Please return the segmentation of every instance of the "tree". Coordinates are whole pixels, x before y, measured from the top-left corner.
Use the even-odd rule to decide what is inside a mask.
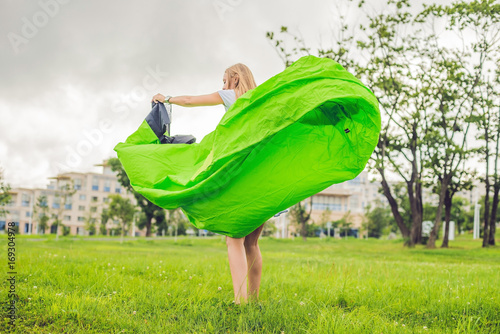
[[[53,209],[55,209],[52,213],[51,217],[53,218],[52,226],[56,226],[56,240],[58,240],[59,234],[59,226],[64,226],[62,223],[64,210],[66,210],[66,207],[72,205],[72,198],[76,191],[74,188],[73,182],[70,177],[60,175],[55,177],[56,181],[56,188],[54,194],[54,202]]]
[[[99,230],[101,235],[107,235],[107,224],[110,218],[109,211],[107,208],[103,208],[101,214],[100,219],[100,223]]]
[[[381,200],[376,200],[374,208],[370,205],[366,206],[365,211],[365,218],[364,227],[367,231],[368,237],[379,238],[383,235],[383,231],[390,227],[391,231],[393,231],[393,226],[397,228],[394,218],[390,210],[382,205]]]
[[[3,176],[3,171],[4,170],[0,169],[0,217],[4,217],[8,212],[5,208],[5,205],[9,203],[11,199],[11,196],[9,192],[11,188],[8,184],[4,183]]]
[[[38,227],[42,230],[42,234],[45,234],[45,231],[48,227],[48,221],[50,220],[48,202],[47,197],[46,195],[42,195],[37,198],[37,202],[34,209],[33,217],[38,220]]]
[[[300,234],[302,237],[303,241],[307,241],[307,232],[308,234],[307,224],[310,219],[312,208],[312,202],[313,200],[311,195],[309,203],[309,210],[307,213],[307,204],[303,205],[299,202],[290,208],[290,212],[291,221],[299,225],[300,227]]]
[[[87,211],[84,218],[84,225],[85,229],[89,232],[89,235],[95,235],[96,233],[96,220],[91,211],[89,209],[88,213]]]
[[[434,166],[441,167],[441,172],[437,174],[440,181],[440,199],[435,224],[429,239],[428,247],[434,247],[435,241],[441,218],[440,212],[446,198],[450,207],[452,194],[448,188],[452,179],[460,170],[461,159],[466,158],[468,153],[464,148],[471,122],[478,124],[478,128],[484,130],[484,157],[486,164],[486,172],[485,181],[487,192],[485,208],[489,199],[489,151],[490,139],[494,144],[496,133],[500,131],[492,111],[498,109],[498,82],[498,72],[495,79],[491,80],[485,79],[484,74],[488,67],[499,63],[499,54],[498,45],[500,41],[500,6],[492,0],[480,0],[469,2],[460,1],[449,6],[432,5],[425,9],[420,15],[422,19],[429,17],[442,17],[447,19],[446,25],[447,29],[464,35],[464,32],[471,32],[476,36],[469,44],[463,36],[461,44],[465,47],[461,50],[455,48],[453,53],[442,47],[432,53],[438,57],[435,66],[439,75],[445,74],[445,82],[439,82],[438,94],[439,102],[437,121],[432,124],[445,131],[440,133],[443,138],[437,141],[436,153],[444,157],[438,161],[434,161]],[[488,228],[490,224],[487,212],[484,223],[484,232],[483,247],[488,244],[489,239]],[[460,145],[454,144],[453,139],[454,135],[460,131],[464,131]],[[449,118],[449,111],[455,111],[454,115]],[[425,43],[430,46],[436,43]],[[443,246],[448,246],[444,241]]]
[[[351,229],[352,224],[350,215],[350,211],[346,212],[343,217],[339,220],[334,222],[334,226],[341,228],[340,229],[340,233],[342,236],[342,230],[344,233],[345,238],[347,238],[349,230]]]
[[[378,99],[383,121],[379,141],[368,167],[380,174],[383,193],[387,199],[396,223],[409,246],[421,243],[423,208],[422,195],[424,184],[432,175],[438,185],[439,201],[429,245],[433,248],[442,217],[442,211],[451,205],[454,192],[448,189],[455,183],[460,190],[459,176],[464,168],[462,162],[472,153],[465,145],[470,136],[468,130],[474,119],[470,114],[477,111],[483,100],[483,110],[490,109],[487,120],[477,123],[484,133],[484,140],[493,147],[499,137],[500,126],[496,126],[498,118],[490,111],[498,109],[498,73],[489,80],[491,89],[486,93],[483,76],[486,62],[493,68],[498,68],[498,41],[500,37],[498,22],[500,6],[493,0],[480,0],[469,2],[458,2],[446,7],[434,5],[424,7],[423,11],[416,14],[410,10],[410,0],[388,0],[386,10],[381,14],[368,16],[369,25],[359,27],[366,36],[353,32],[347,35],[348,27],[341,20],[340,36],[332,48],[316,50],[318,55],[336,60],[350,70],[365,83]],[[475,37],[465,50],[459,48],[466,42],[447,49],[437,36],[431,23],[435,19],[445,19],[450,29],[458,30],[459,36],[466,27],[475,33]],[[283,40],[268,31],[266,35],[288,67],[292,57],[310,53],[303,40],[294,37],[294,42],[300,46],[289,52]],[[395,190],[388,182],[387,175],[396,175],[405,183],[409,210],[401,210],[394,194]],[[490,184],[497,184],[500,190],[498,170],[498,150],[485,148],[484,161],[495,160],[494,177],[487,177],[490,170],[487,166],[486,185],[489,194]],[[484,220],[484,229],[494,229],[490,212]],[[361,56],[356,59],[348,57],[349,50],[360,51]],[[287,27],[281,27],[281,35],[290,35]],[[405,222],[408,216],[412,218],[409,227]],[[490,240],[492,234],[488,234],[483,240]],[[358,6],[364,7],[364,0]]]
[[[135,191],[131,185],[130,181],[119,159],[117,158],[110,158],[107,162],[111,167],[112,171],[116,172],[118,180],[122,186],[132,193],[136,199],[138,204],[145,216],[146,237],[151,237],[151,228],[152,220],[155,216],[158,210],[163,212],[164,209],[154,204],[147,199],[143,196]]]
[[[109,196],[111,200],[108,207],[108,213],[110,218],[116,219],[120,222],[121,228],[121,244],[123,241],[125,231],[129,229],[132,221],[133,221],[135,212],[135,206],[131,203],[130,199],[126,199],[122,197],[118,194],[114,194]]]

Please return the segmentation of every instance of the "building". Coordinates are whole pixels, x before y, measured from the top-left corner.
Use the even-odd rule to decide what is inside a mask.
[[[309,224],[323,225],[328,222],[332,222],[347,217],[347,221],[351,223],[351,228],[358,236],[362,226],[366,206],[374,203],[377,199],[384,203],[388,202],[384,195],[377,192],[380,186],[380,182],[370,182],[367,171],[363,171],[356,178],[339,184],[335,184],[312,196],[312,206],[311,217]],[[295,230],[294,226],[290,226],[290,220],[289,213],[285,213],[274,219],[275,224],[278,229],[276,233],[276,237],[288,237],[293,234],[300,232]],[[310,198],[301,202],[308,209]]]
[[[70,235],[90,235],[85,227],[87,223],[95,223],[97,231],[99,231],[101,214],[109,201],[109,195],[118,194],[131,200],[133,204],[137,204],[133,194],[127,191],[118,181],[115,173],[104,161],[103,168],[103,173],[86,173],[68,172],[50,178],[50,182],[46,189],[15,188],[10,191],[11,199],[6,208],[9,212],[4,219],[0,218],[0,233],[5,232],[6,222],[14,222],[19,227],[19,234],[42,234],[42,230],[39,224],[39,215],[41,208],[36,204],[44,195],[46,199],[47,213],[51,218],[48,222],[49,226],[45,233],[56,233],[56,226],[51,226],[55,214],[61,217],[63,225],[69,227]],[[111,220],[105,225],[109,236],[115,228],[120,227],[119,222]],[[145,235],[145,231],[131,229],[130,233],[137,235]],[[66,195],[68,191],[61,190],[67,185],[72,187],[73,195]],[[58,234],[62,234],[61,227]]]

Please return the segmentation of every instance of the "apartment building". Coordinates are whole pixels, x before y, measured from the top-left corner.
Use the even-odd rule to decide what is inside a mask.
[[[318,225],[329,221],[331,222],[339,220],[348,214],[348,221],[352,224],[350,229],[359,232],[363,222],[365,209],[370,203],[374,204],[377,199],[384,203],[388,202],[384,195],[377,192],[380,186],[380,182],[370,182],[367,171],[362,171],[356,178],[339,184],[335,184],[312,196],[312,202],[311,219],[308,224],[314,223]],[[290,218],[289,213],[285,213],[274,219],[275,224],[278,229],[276,233],[276,237],[287,237],[294,233],[298,233],[293,226],[290,225]],[[309,209],[310,197],[301,202],[308,211]],[[324,212],[328,209],[329,213],[328,217]]]
[[[123,197],[128,198],[136,205],[136,201],[132,193],[128,192],[118,181],[115,173],[105,162],[99,166],[103,167],[103,173],[83,173],[73,172],[63,173],[54,177],[50,178],[50,182],[46,189],[38,188],[33,189],[27,188],[17,188],[11,189],[11,199],[6,208],[9,212],[4,219],[0,218],[0,233],[5,231],[6,222],[13,222],[19,225],[19,234],[42,234],[38,213],[42,210],[36,204],[43,195],[46,199],[47,213],[50,217],[57,215],[62,219],[62,225],[69,227],[71,235],[89,235],[85,227],[87,222],[94,222],[99,231],[102,210],[107,207],[110,194],[119,194]],[[108,234],[115,228],[120,227],[119,222],[110,220],[106,226]],[[56,233],[56,226],[50,226],[55,220],[51,218],[48,223],[49,227],[44,233]],[[69,184],[74,193],[70,196],[65,196],[65,191],[61,191]],[[145,231],[140,231],[136,228],[131,230],[129,234],[145,235]],[[61,226],[58,234],[62,234]]]

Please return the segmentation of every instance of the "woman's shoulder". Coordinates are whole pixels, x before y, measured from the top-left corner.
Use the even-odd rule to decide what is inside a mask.
[[[225,89],[221,90],[218,91],[218,92],[222,99],[224,103],[224,105],[228,107],[234,103],[236,99],[236,94],[234,90],[232,89],[223,90]]]

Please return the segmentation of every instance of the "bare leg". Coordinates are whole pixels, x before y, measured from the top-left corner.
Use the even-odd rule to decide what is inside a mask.
[[[246,303],[248,301],[247,290],[247,261],[244,244],[245,237],[243,238],[232,238],[226,236],[226,242],[228,250],[228,256],[231,274],[233,283],[233,287],[235,298],[235,303],[239,304],[242,302]]]
[[[262,231],[264,224],[263,224],[249,235],[245,237],[244,244],[245,249],[248,268],[249,293],[249,297],[253,300],[258,300],[259,294],[259,290],[261,281],[262,269],[262,258],[260,250],[258,244],[258,239]]]

